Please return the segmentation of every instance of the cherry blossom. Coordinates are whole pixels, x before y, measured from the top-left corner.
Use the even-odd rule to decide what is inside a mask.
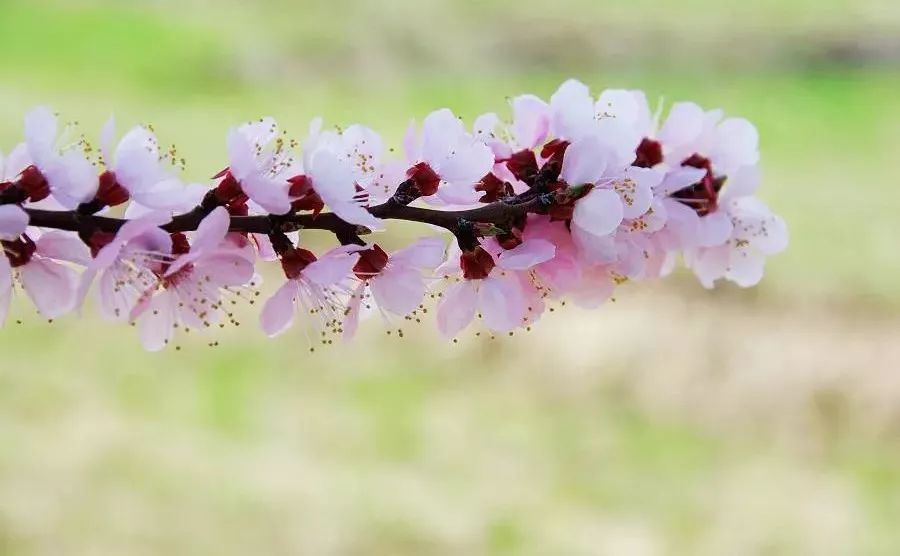
[[[530,328],[543,314],[567,303],[594,309],[626,285],[665,277],[682,261],[707,288],[724,279],[745,288],[760,282],[767,259],[788,247],[787,224],[756,195],[761,176],[758,131],[749,121],[685,101],[653,110],[644,92],[607,88],[595,96],[585,83],[570,79],[545,100],[531,93],[511,97],[507,113],[486,112],[469,125],[447,108],[428,113],[421,125],[408,127],[401,156],[374,130],[358,123],[324,129],[321,118],[314,118],[304,140],[293,139],[268,116],[229,129],[226,160],[212,180],[181,181],[185,163],[172,149],[161,149],[152,127],[134,126],[116,143],[115,122],[111,118],[99,133],[99,155],[91,139],[60,124],[51,109],[39,107],[26,114],[24,140],[0,157],[0,317],[5,318],[13,291],[22,290],[43,317],[51,320],[82,306],[91,292],[103,317],[136,325],[144,348],[157,351],[172,343],[177,330],[214,329],[239,323],[236,303],[254,304],[266,267],[277,265],[285,279],[271,287],[258,319],[263,333],[273,337],[298,324],[310,347],[356,336],[362,317],[377,315],[392,328],[436,314],[437,328],[445,336],[456,338],[474,321],[491,335]],[[378,236],[394,220],[428,225],[436,234],[386,250],[402,236]],[[340,245],[319,251],[313,229],[332,236]]]

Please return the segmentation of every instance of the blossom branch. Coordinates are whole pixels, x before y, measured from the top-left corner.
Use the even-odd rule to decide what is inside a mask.
[[[25,140],[0,162],[0,324],[5,318],[11,294],[20,285],[42,316],[52,319],[78,308],[92,289],[106,318],[136,323],[146,349],[163,349],[180,331],[238,324],[231,306],[258,296],[257,266],[277,262],[285,278],[263,305],[259,325],[269,337],[282,333],[297,321],[311,329],[305,336],[328,345],[334,336],[352,338],[366,309],[375,309],[387,322],[421,322],[429,299],[437,299],[438,330],[453,339],[476,319],[491,335],[529,328],[547,307],[566,297],[591,308],[610,298],[618,284],[664,277],[681,258],[707,288],[723,278],[748,288],[761,280],[765,258],[787,247],[787,225],[754,195],[758,182],[758,135],[751,123],[688,103],[675,103],[664,123],[657,121],[640,91],[606,90],[595,99],[586,86],[570,79],[547,102],[531,94],[511,98],[512,122],[505,123],[493,112],[477,118],[471,131],[448,109],[436,110],[405,135],[403,157],[390,156],[377,132],[360,125],[327,131],[315,120],[303,145],[279,132],[274,119],[264,118],[232,128],[227,135],[228,165],[207,185],[182,182],[177,174],[184,164],[173,148],[163,151],[150,127],[133,127],[113,149],[114,121],[103,127],[98,150],[83,137],[74,145],[61,145],[56,115],[44,107],[25,115]],[[456,239],[448,245],[445,234],[424,237],[390,254],[380,247],[375,233],[394,220],[427,224],[447,231]],[[320,254],[304,247],[303,229],[332,232],[341,245]],[[100,214],[103,209],[127,204],[123,218]]]

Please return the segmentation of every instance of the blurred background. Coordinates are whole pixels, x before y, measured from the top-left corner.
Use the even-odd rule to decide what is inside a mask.
[[[725,285],[709,293],[684,271],[662,284],[626,286],[600,311],[557,310],[531,332],[491,342],[469,335],[454,345],[441,342],[429,323],[389,336],[373,321],[357,343],[310,354],[300,333],[266,341],[249,313],[243,326],[223,334],[215,350],[196,337],[161,355],[142,352],[134,330],[98,321],[93,311],[47,325],[22,303],[0,335],[0,554],[857,554],[900,554],[900,208],[900,5],[894,0],[479,1],[102,0],[0,0],[0,147],[7,152],[21,137],[21,115],[35,104],[49,104],[94,137],[111,111],[124,127],[152,122],[163,144],[175,143],[187,162],[187,177],[201,181],[222,168],[227,127],[250,118],[271,114],[300,138],[315,114],[332,124],[366,123],[397,144],[408,119],[446,105],[469,120],[488,109],[505,114],[507,97],[526,91],[546,97],[567,77],[577,77],[593,87],[646,88],[651,99],[692,100],[750,119],[760,128],[765,178],[761,196],[790,223],[792,246],[771,262],[762,286],[747,291]]]

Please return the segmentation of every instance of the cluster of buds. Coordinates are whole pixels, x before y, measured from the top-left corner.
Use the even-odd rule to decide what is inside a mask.
[[[376,132],[359,124],[331,130],[314,120],[305,139],[292,139],[269,117],[232,128],[226,138],[228,165],[206,185],[182,180],[184,162],[173,148],[161,149],[151,126],[134,127],[117,142],[113,120],[101,130],[98,149],[44,107],[33,110],[25,117],[25,141],[0,160],[0,320],[6,320],[11,294],[21,288],[44,318],[53,319],[80,308],[92,291],[103,316],[137,325],[143,347],[154,351],[170,344],[177,333],[238,324],[237,303],[254,303],[261,294],[260,267],[270,263],[284,277],[262,304],[259,322],[264,333],[277,336],[296,324],[314,345],[354,336],[362,316],[377,314],[401,335],[403,322],[420,322],[432,308],[441,333],[453,339],[474,322],[491,335],[530,327],[546,309],[569,300],[593,308],[610,298],[618,284],[665,277],[680,258],[707,288],[722,278],[747,288],[762,279],[765,258],[787,246],[786,224],[754,196],[759,181],[757,132],[750,122],[685,102],[673,104],[666,117],[652,113],[643,92],[606,89],[595,99],[584,84],[570,79],[546,101],[531,94],[512,98],[510,119],[485,113],[469,128],[447,108],[430,113],[419,126],[411,124],[403,142],[404,156],[391,156]],[[430,223],[431,235],[390,253],[372,239],[388,219]],[[340,245],[318,254],[302,242],[309,228],[332,231]]]

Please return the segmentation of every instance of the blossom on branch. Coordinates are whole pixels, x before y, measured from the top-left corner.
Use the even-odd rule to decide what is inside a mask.
[[[24,141],[0,158],[0,320],[5,319],[14,286],[19,285],[43,317],[51,320],[83,306],[90,292],[104,317],[136,324],[144,348],[156,351],[172,343],[176,333],[238,325],[247,306],[255,304],[261,274],[269,265],[284,277],[272,287],[258,320],[264,334],[276,337],[296,325],[310,347],[355,337],[366,315],[379,313],[390,328],[434,313],[440,333],[456,339],[475,322],[491,336],[530,328],[543,314],[571,301],[587,309],[601,305],[623,284],[660,278],[672,272],[679,260],[708,288],[722,278],[748,288],[761,280],[766,259],[788,247],[787,225],[756,194],[760,180],[758,132],[750,122],[687,102],[674,103],[667,114],[653,109],[641,91],[608,88],[595,97],[585,84],[569,79],[546,100],[530,93],[511,98],[508,116],[486,112],[468,126],[447,108],[428,113],[420,128],[410,125],[403,143],[404,156],[394,156],[376,131],[358,124],[328,130],[315,118],[305,139],[293,138],[268,117],[231,128],[226,137],[227,161],[209,184],[184,184],[179,176],[185,162],[171,149],[161,149],[151,126],[132,127],[115,145],[114,119],[103,128],[97,153],[86,136],[72,136],[73,125],[60,130],[55,113],[40,107],[26,114]],[[433,232],[394,251],[385,248],[393,238],[374,239],[393,219],[427,224]],[[307,230],[330,231],[340,245],[317,254]]]

